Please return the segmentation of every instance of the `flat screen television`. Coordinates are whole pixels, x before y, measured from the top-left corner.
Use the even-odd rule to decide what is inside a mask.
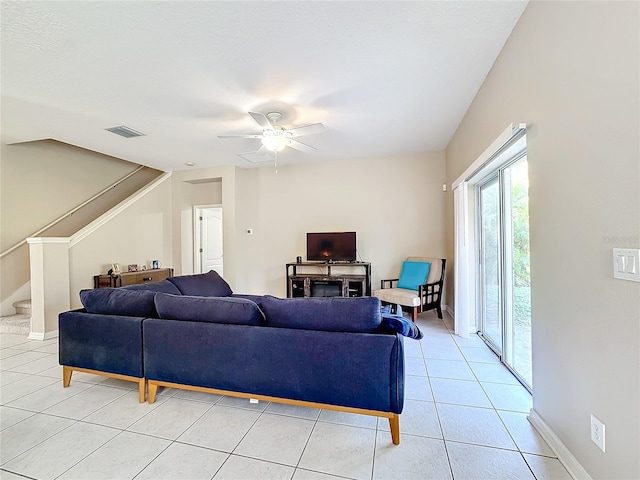
[[[351,262],[356,261],[356,232],[328,232],[324,233],[307,233],[307,261],[344,262]]]

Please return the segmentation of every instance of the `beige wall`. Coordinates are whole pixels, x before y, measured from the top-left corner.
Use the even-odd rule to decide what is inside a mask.
[[[378,288],[380,279],[398,275],[402,260],[410,255],[444,256],[445,250],[444,223],[444,194],[441,189],[445,179],[444,154],[440,152],[419,155],[285,166],[280,166],[277,174],[272,166],[257,169],[237,171],[236,196],[237,215],[236,243],[239,247],[237,290],[247,293],[267,293],[280,296],[285,296],[285,263],[295,261],[296,256],[306,257],[306,233],[328,231],[357,231],[357,249],[362,259],[372,263],[373,289]],[[248,228],[253,228],[253,236],[246,233]]]
[[[71,307],[77,308],[81,307],[78,294],[81,289],[93,288],[93,275],[106,273],[112,263],[118,263],[125,272],[128,264],[149,265],[150,261],[158,258],[165,267],[173,265],[172,250],[172,217],[171,180],[168,178],[95,231],[71,247],[69,253]]]
[[[593,478],[640,478],[640,283],[612,279],[612,247],[640,248],[640,79],[640,4],[636,2],[535,2],[530,2],[447,149],[447,182],[452,183],[510,122],[527,122],[530,195],[534,409]],[[596,415],[606,426],[607,453],[603,453],[590,441],[590,414]],[[447,195],[447,239],[449,256],[453,251],[452,197]],[[451,304],[453,296],[450,288],[447,300]]]

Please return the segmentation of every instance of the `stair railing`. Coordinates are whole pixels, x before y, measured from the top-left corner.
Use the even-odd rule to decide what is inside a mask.
[[[0,254],[0,258],[1,258],[27,243],[27,238],[39,236],[42,233],[76,212],[91,202],[114,188],[144,168],[144,166],[139,166],[139,167],[96,194],[48,224]]]

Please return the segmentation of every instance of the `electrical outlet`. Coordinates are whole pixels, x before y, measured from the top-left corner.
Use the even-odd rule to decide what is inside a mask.
[[[591,418],[591,440],[605,453],[605,425],[596,417],[592,413]]]

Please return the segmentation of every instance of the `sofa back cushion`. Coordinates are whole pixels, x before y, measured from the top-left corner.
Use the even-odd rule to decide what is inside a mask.
[[[167,280],[174,284],[183,295],[196,296],[224,297],[229,296],[233,293],[227,282],[214,270],[211,270],[205,274],[187,275],[168,278]]]
[[[157,318],[157,314],[154,301],[155,292],[148,290],[129,290],[122,288],[100,288],[102,289],[81,290],[80,297],[82,303],[88,313],[102,314],[107,315],[116,315],[138,317],[152,317]]]
[[[378,298],[374,297],[346,298],[339,297],[329,298],[291,298],[283,299],[266,295],[262,301],[262,307],[265,313],[267,326],[274,327],[313,330],[344,332],[372,333],[378,331],[381,323],[380,302]]]
[[[160,319],[170,319],[229,324],[250,325],[264,325],[264,315],[255,302],[241,298],[176,295],[157,293],[155,297],[155,305]]]
[[[177,295],[181,294],[180,290],[171,282],[166,279],[161,281],[149,283],[141,284],[130,285],[122,288],[128,290],[151,290],[149,291],[168,293]]]

